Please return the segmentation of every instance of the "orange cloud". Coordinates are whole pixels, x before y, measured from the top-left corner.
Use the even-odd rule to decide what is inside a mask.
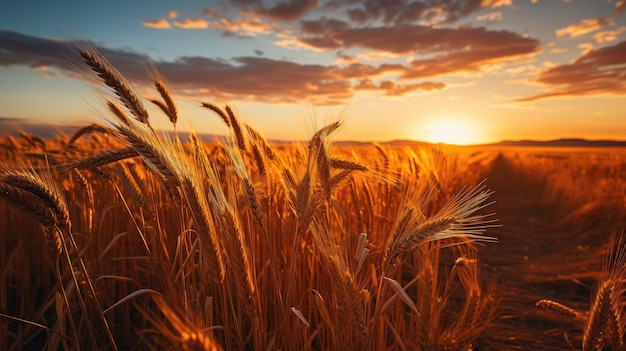
[[[482,7],[489,8],[494,8],[506,6],[512,6],[513,4],[512,0],[482,0],[481,5]]]
[[[560,38],[561,37],[568,36],[572,38],[579,37],[584,35],[598,30],[605,26],[614,24],[614,20],[610,18],[593,18],[589,19],[584,19],[577,23],[571,24],[566,27],[556,30],[555,35]]]
[[[599,43],[606,43],[616,41],[620,35],[626,32],[626,26],[622,26],[624,27],[620,27],[615,30],[611,31],[604,31],[594,34],[594,40]]]
[[[215,27],[224,30],[226,34],[232,35],[236,35],[244,37],[253,37],[260,34],[267,34],[272,33],[274,27],[270,24],[264,23],[258,20],[254,20],[239,18],[240,19],[231,20],[223,19],[215,23]]]
[[[171,25],[168,21],[164,19],[159,19],[161,20],[150,20],[142,22],[142,25],[149,28],[162,29],[171,29]]]
[[[558,54],[563,53],[568,51],[568,49],[564,48],[551,48],[547,51],[551,53]]]
[[[167,15],[165,16],[169,19],[176,19],[178,16],[178,11],[171,10],[173,11],[169,11]]]
[[[174,26],[184,29],[204,29],[209,27],[210,23],[207,21],[203,19],[199,18],[188,18],[182,21],[176,21],[174,22]]]
[[[524,37],[512,32],[504,31],[490,31],[484,28],[465,27],[457,28],[435,28],[424,26],[410,25],[382,27],[371,27],[349,28],[340,21],[318,20],[320,21],[303,21],[302,28],[303,35],[298,39],[304,44],[318,49],[329,50],[353,48],[368,49],[380,54],[401,55],[408,54],[431,57],[413,60],[408,67],[403,68],[402,79],[412,79],[464,72],[477,72],[483,66],[519,58],[539,52],[539,41]]]
[[[626,89],[626,51],[626,40],[617,44],[597,49],[592,49],[583,54],[571,63],[548,68],[540,72],[538,76],[533,82],[548,87],[546,92],[536,95],[515,100],[519,102],[533,101],[553,97],[610,94],[626,95]]]
[[[477,16],[477,18],[476,19],[480,21],[486,21],[490,22],[501,21],[502,19],[502,13],[500,12],[491,12],[493,13],[488,13],[483,15]]]
[[[211,24],[212,28],[222,29],[227,35],[234,35],[244,37],[253,37],[260,34],[269,34],[274,32],[278,27],[276,24],[263,21],[258,15],[250,14],[244,14],[240,17],[236,18],[229,18],[223,15],[214,9],[203,9],[203,14],[214,19]]]
[[[384,91],[386,96],[403,96],[411,92],[420,90],[425,91],[432,91],[444,89],[446,85],[444,83],[430,82],[425,82],[413,84],[403,84],[387,80],[382,81],[376,85],[371,79],[360,79],[354,87],[355,90],[366,91]]]

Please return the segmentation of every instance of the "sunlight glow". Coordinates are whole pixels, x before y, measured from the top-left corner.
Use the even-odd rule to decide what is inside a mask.
[[[425,141],[435,143],[442,143],[458,145],[465,145],[477,142],[477,137],[474,128],[469,124],[453,120],[447,120],[445,121],[438,121],[426,126],[425,125],[424,134]]]

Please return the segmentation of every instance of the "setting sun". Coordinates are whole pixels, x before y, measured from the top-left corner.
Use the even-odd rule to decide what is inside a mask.
[[[425,141],[436,143],[442,143],[460,145],[475,143],[477,140],[476,132],[473,127],[465,123],[458,121],[449,120],[445,121],[436,122],[425,127],[423,132]]]

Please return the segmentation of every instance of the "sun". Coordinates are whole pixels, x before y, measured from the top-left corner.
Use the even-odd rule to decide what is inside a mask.
[[[469,124],[456,120],[446,120],[444,121],[437,121],[431,124],[424,126],[423,134],[426,142],[451,144],[458,145],[467,145],[476,142],[477,137],[476,137],[474,128]]]

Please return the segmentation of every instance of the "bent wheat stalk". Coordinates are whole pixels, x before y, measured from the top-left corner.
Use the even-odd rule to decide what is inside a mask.
[[[84,63],[88,65],[91,70],[108,86],[112,89],[124,105],[135,117],[139,121],[149,126],[149,116],[146,108],[125,79],[105,58],[95,51],[79,50],[79,53]]]

